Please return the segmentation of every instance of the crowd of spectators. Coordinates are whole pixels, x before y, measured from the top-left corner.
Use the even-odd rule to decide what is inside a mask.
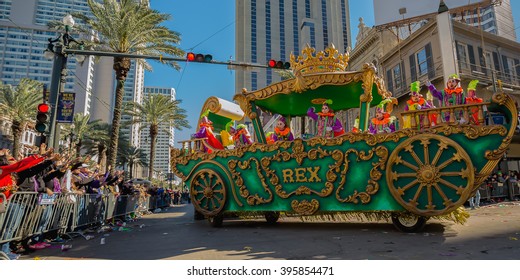
[[[140,202],[144,200],[151,195],[159,193],[164,193],[164,189],[142,184],[134,184],[132,180],[125,180],[124,170],[116,170],[109,167],[107,172],[101,171],[99,165],[88,157],[72,157],[71,155],[55,153],[52,148],[48,149],[43,143],[37,152],[24,158],[16,159],[7,148],[0,150],[0,191],[11,204],[12,212],[16,212],[17,203],[10,200],[15,192],[35,192],[52,196],[56,194],[86,194],[93,195],[100,200],[103,195],[111,194],[115,196],[126,195],[139,195]],[[1,251],[7,254],[11,259],[17,258],[17,254],[46,248],[51,244],[41,236],[32,236],[31,238],[18,242],[9,242],[2,244]],[[13,232],[4,231],[0,227],[0,240],[8,240],[13,237]],[[45,227],[44,218],[38,227]],[[4,196],[0,195],[0,204]],[[140,204],[144,207],[144,203]]]
[[[511,170],[507,173],[497,170],[490,175],[485,181],[483,186],[481,186],[479,190],[474,197],[470,198],[469,202],[469,206],[473,209],[480,207],[481,200],[485,203],[492,203],[501,202],[505,201],[509,199],[513,199],[517,200],[520,196],[520,173],[515,170]],[[486,197],[482,196],[482,193],[486,193],[488,195]]]

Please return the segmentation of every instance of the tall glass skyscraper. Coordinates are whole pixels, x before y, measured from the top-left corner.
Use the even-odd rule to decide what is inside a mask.
[[[154,166],[154,170],[161,171],[164,176],[170,172],[170,146],[174,146],[174,128],[166,124],[161,124],[157,138]],[[160,94],[168,96],[174,101],[176,97],[176,92],[174,88],[150,87],[144,87],[144,96],[148,96],[152,94]],[[141,148],[145,154],[150,155],[150,142],[149,129],[145,123],[140,133]],[[148,176],[147,168],[143,168],[142,174],[140,174],[143,178]],[[163,131],[168,130],[171,134],[169,135]]]
[[[323,50],[332,43],[340,52],[344,52],[350,45],[350,38],[348,0],[236,0],[236,60],[263,64],[272,59],[284,61],[289,61],[291,52],[297,56],[306,44],[319,50]],[[253,69],[249,71],[236,71],[236,81],[235,87],[237,93],[243,88],[249,90],[255,90],[281,80],[278,74],[274,73],[272,69]]]
[[[51,21],[60,21],[66,15],[73,11],[89,13],[89,9],[85,0],[81,1],[65,0],[60,1],[52,0],[28,0],[24,1],[2,0],[0,4],[0,76],[3,82],[9,84],[18,84],[21,78],[30,78],[50,85],[53,62],[45,59],[43,55],[48,43],[48,38],[57,38],[60,33],[48,30],[47,23]],[[69,73],[65,87],[66,91],[86,92],[93,86],[83,78],[75,77],[78,65],[74,59],[69,59],[67,66]]]
[[[43,55],[48,43],[48,38],[57,38],[61,33],[49,30],[47,23],[51,21],[61,21],[64,16],[73,12],[79,12],[89,15],[90,11],[86,0],[1,0],[0,5],[0,75],[2,82],[10,84],[18,84],[21,78],[27,77],[45,83],[50,89],[53,61],[46,60]],[[90,56],[80,65],[75,61],[74,56],[70,56],[67,65],[68,73],[65,91],[76,92],[76,98],[75,113],[90,114],[92,119],[98,119],[108,123],[112,122],[115,99],[115,77],[113,69],[113,58],[105,57],[96,62]],[[132,66],[125,83],[125,102],[130,101],[141,102],[144,83],[144,68],[132,62]],[[133,145],[138,147],[139,139],[136,126],[121,127],[121,134],[126,134]],[[77,35],[73,34],[75,38],[79,39]]]

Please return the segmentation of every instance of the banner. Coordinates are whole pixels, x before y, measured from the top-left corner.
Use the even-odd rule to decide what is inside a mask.
[[[74,112],[75,98],[75,93],[73,92],[62,92],[64,93],[60,93],[58,100],[57,116],[56,121],[59,123],[72,123],[73,121]]]

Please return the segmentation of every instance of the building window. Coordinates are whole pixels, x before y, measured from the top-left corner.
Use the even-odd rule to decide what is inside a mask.
[[[393,68],[392,69],[392,78],[395,91],[396,90],[401,89],[403,82],[402,76],[402,72],[400,64],[398,64]]]
[[[469,68],[468,55],[467,46],[464,44],[457,42],[456,46],[459,64],[460,68],[464,69],[468,69]]]
[[[411,81],[409,82],[413,82],[423,78],[423,76],[427,75],[429,79],[433,78],[435,74],[431,45],[429,42],[425,46],[415,53],[409,56],[410,69]],[[404,76],[404,72],[402,75]]]
[[[421,76],[422,76],[428,73],[428,67],[427,60],[426,51],[427,50],[423,49],[416,54],[417,64],[418,75]]]

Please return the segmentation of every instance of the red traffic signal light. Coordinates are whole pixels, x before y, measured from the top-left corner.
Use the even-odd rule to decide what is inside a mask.
[[[37,107],[38,112],[37,112],[35,128],[37,132],[43,133],[47,130],[47,126],[46,122],[50,119],[49,118],[48,114],[50,110],[50,106],[49,105],[45,103],[40,103]]]
[[[194,61],[195,59],[195,54],[191,52],[189,52],[186,57],[187,59],[187,61]]]
[[[42,103],[37,106],[37,107],[39,114],[40,112],[43,113],[48,113],[50,108],[48,104],[44,103]]]
[[[269,68],[284,69],[290,69],[290,64],[289,62],[277,61],[273,59],[272,59],[268,61],[268,66]]]
[[[187,61],[191,61],[200,62],[210,63],[212,60],[212,55],[206,54],[196,54],[192,52],[188,52],[186,57]]]

